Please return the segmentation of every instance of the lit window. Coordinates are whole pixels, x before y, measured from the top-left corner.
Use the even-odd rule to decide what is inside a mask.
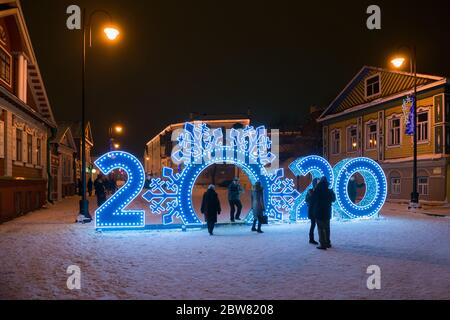
[[[380,76],[378,75],[376,75],[366,79],[366,97],[369,98],[380,94]]]
[[[400,118],[391,118],[388,123],[389,137],[388,142],[389,146],[395,146],[400,145],[401,131],[401,122]]]
[[[332,142],[332,154],[336,154],[335,155],[340,153],[340,130],[335,130],[331,132]]]
[[[0,47],[0,79],[1,79],[9,85],[11,85],[11,57],[4,49]]]
[[[347,128],[347,152],[355,152],[357,149],[357,128],[354,126]]]
[[[428,177],[418,177],[418,191],[420,195],[428,195],[429,184],[428,183]]]
[[[377,143],[377,123],[368,123],[366,127],[366,149],[370,150],[372,149],[376,149]]]
[[[429,130],[428,127],[428,113],[427,111],[425,112],[419,112],[417,116],[418,127],[417,128],[417,141],[420,142],[424,142],[428,141]]]
[[[400,194],[401,192],[401,178],[399,177],[395,177],[391,178],[391,193],[394,194]]]

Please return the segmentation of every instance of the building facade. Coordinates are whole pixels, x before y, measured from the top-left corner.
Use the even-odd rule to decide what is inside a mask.
[[[414,86],[414,78],[412,74],[365,66],[358,73],[317,120],[323,125],[323,155],[333,165],[345,158],[365,156],[377,161],[384,169],[388,183],[388,201],[408,202],[412,191],[413,159],[413,137],[407,134],[410,102],[407,98],[413,94]],[[450,92],[449,79],[445,77],[417,74],[417,104],[418,170],[418,189],[421,203],[449,204],[450,199]]]
[[[51,143],[51,184],[50,188],[51,192],[51,199],[54,201],[59,201],[68,196],[72,196],[76,194],[75,173],[74,175],[77,149],[70,126],[66,125],[58,124],[58,132],[55,139]]]
[[[172,149],[176,141],[172,141],[172,134],[175,130],[184,128],[184,123],[176,123],[168,126],[147,143],[144,153],[144,167],[147,174],[160,177],[162,172],[162,167],[172,167],[176,173],[181,169],[177,165],[173,163],[171,157]],[[239,169],[233,166],[217,164],[207,169],[197,180],[198,184],[221,183],[231,180],[235,176],[241,176],[242,179],[246,180],[246,176],[241,173]],[[222,116],[204,116],[195,119],[191,119],[192,122],[203,122],[212,128],[222,128],[225,137],[225,130],[239,127],[244,127],[250,124],[250,119],[242,115],[227,115],[226,117]]]
[[[56,128],[56,125],[27,29],[22,11],[18,1],[1,1],[0,10],[0,222],[42,207],[46,201],[49,157],[48,143]]]
[[[70,132],[74,142],[76,151],[75,153],[73,175],[75,183],[81,178],[81,161],[82,139],[81,122],[62,121],[58,121],[58,126],[62,128],[70,128]],[[92,136],[91,127],[91,123],[87,120],[85,129],[86,147],[85,151],[86,157],[86,182],[88,180],[94,167],[92,157],[92,150],[94,146],[94,141]]]

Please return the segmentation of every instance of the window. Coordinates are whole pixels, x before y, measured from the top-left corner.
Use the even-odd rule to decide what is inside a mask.
[[[420,195],[428,195],[428,191],[429,187],[428,182],[428,177],[418,177],[418,191]]]
[[[41,148],[41,139],[38,138],[36,142],[37,142],[36,153],[37,151],[37,165],[40,166],[41,164],[41,151],[42,153]]]
[[[401,178],[399,177],[395,177],[391,178],[391,193],[394,194],[400,194],[401,192]]]
[[[352,127],[347,128],[347,152],[355,152],[357,149],[357,128],[354,126],[350,126]]]
[[[340,130],[333,130],[331,134],[332,142],[332,154],[336,154],[335,155],[340,153]]]
[[[366,79],[366,98],[369,98],[380,94],[380,75],[376,75]]]
[[[0,48],[0,79],[2,80],[9,85],[11,85],[11,56],[2,48]]]
[[[394,118],[388,120],[388,128],[389,132],[388,143],[389,146],[396,146],[400,145],[401,133],[401,122],[400,118],[394,117]]]
[[[32,145],[32,136],[31,134],[27,134],[27,161],[28,163],[32,163],[32,150],[33,152]]]
[[[370,150],[372,149],[376,149],[377,143],[377,124],[376,122],[374,123],[368,123],[366,127],[366,149]]]
[[[429,130],[428,129],[428,111],[424,112],[419,112],[417,116],[418,127],[417,128],[418,132],[417,133],[417,141],[420,142],[424,142],[428,141]]]
[[[16,160],[18,161],[22,161],[22,130],[18,129],[16,129]]]

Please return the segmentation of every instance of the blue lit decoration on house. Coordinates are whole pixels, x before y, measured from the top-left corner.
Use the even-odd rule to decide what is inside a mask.
[[[374,160],[367,158],[361,157],[359,158],[345,159],[336,164],[333,170],[335,178],[333,188],[336,195],[336,201],[333,207],[335,214],[344,219],[367,218],[376,216],[384,204],[387,196],[387,184],[385,175],[383,169]],[[351,201],[348,194],[348,184],[351,177],[356,173],[361,174],[365,180],[366,190],[365,194],[362,200],[356,204]]]
[[[308,207],[305,200],[308,191],[312,186],[312,180],[316,178],[320,179],[321,177],[325,176],[330,183],[330,186],[332,186],[334,181],[334,176],[333,169],[328,162],[328,161],[319,156],[313,155],[311,156],[303,157],[296,160],[289,165],[290,170],[294,173],[295,176],[306,176],[307,174],[311,174],[311,183],[307,186],[305,190],[295,201],[295,203],[290,212],[290,220],[293,221],[300,220],[304,220],[308,219]]]
[[[108,228],[140,228],[145,226],[145,214],[144,210],[122,210],[127,206],[136,198],[143,189],[145,177],[145,172],[139,160],[132,155],[122,151],[113,151],[105,154],[95,161],[95,164],[103,174],[107,175],[116,169],[121,169],[126,172],[128,178],[126,183],[99,208],[95,212],[95,224],[97,229]]]
[[[163,167],[162,178],[155,178],[151,180],[150,189],[142,196],[149,204],[151,212],[156,215],[162,215],[162,221],[164,225],[173,223],[175,218],[179,218],[184,225],[198,225],[202,224],[192,204],[192,192],[197,178],[205,169],[214,164],[230,164],[238,166],[247,174],[252,184],[259,180],[264,190],[266,213],[269,217],[275,220],[281,220],[284,212],[288,212],[292,207],[299,194],[296,190],[293,180],[284,178],[284,169],[276,169],[274,173],[269,173],[265,166],[273,162],[276,158],[270,151],[271,142],[264,127],[255,128],[250,125],[241,130],[231,129],[224,145],[222,129],[211,129],[204,123],[186,123],[182,132],[178,135],[177,143],[172,152],[172,160],[176,163],[183,163],[184,167],[181,172],[175,174],[171,168]],[[248,214],[247,221],[251,220],[252,215]]]
[[[405,120],[405,134],[410,136],[414,135],[415,128],[414,127],[414,114],[416,111],[415,101],[415,97],[413,96],[407,96],[407,97],[403,99],[402,109],[404,114]]]

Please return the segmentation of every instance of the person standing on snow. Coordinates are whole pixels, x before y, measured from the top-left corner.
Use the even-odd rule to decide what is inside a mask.
[[[102,174],[99,174],[94,182],[95,193],[97,198],[97,206],[99,207],[105,203],[106,201],[106,188],[104,179]]]
[[[313,194],[313,201],[315,201],[314,210],[319,236],[319,241],[320,245],[316,248],[323,250],[326,250],[327,248],[331,248],[330,235],[330,223],[332,212],[332,203],[336,201],[336,197],[334,191],[329,188],[329,183],[326,177],[322,177],[320,181],[317,185],[315,190]]]
[[[217,217],[221,212],[221,208],[219,199],[217,194],[215,191],[215,185],[209,185],[208,190],[204,193],[201,206],[201,211],[205,216],[205,220],[206,220],[209,233],[212,237],[215,224],[217,221]]]
[[[312,182],[312,188],[309,189],[306,196],[305,201],[307,203],[308,207],[308,218],[309,218],[311,222],[309,234],[309,243],[317,245],[319,243],[318,242],[314,240],[314,232],[316,224],[315,211],[316,200],[314,197],[314,192],[316,188],[319,179],[318,178],[314,178]]]
[[[264,233],[261,229],[262,221],[265,209],[264,200],[264,191],[262,187],[261,182],[257,181],[255,184],[251,194],[251,201],[253,216],[254,216],[253,221],[253,225],[251,230],[260,233]],[[256,229],[256,222],[258,222],[258,226]]]
[[[229,185],[228,190],[228,198],[230,206],[230,218],[231,222],[235,222],[235,220],[241,220],[240,217],[241,212],[242,208],[242,204],[240,200],[240,196],[242,192],[242,188],[239,183],[239,178],[235,177],[233,180],[233,182]],[[237,208],[237,212],[236,212],[236,208]],[[235,215],[235,211],[236,213],[236,217]]]

